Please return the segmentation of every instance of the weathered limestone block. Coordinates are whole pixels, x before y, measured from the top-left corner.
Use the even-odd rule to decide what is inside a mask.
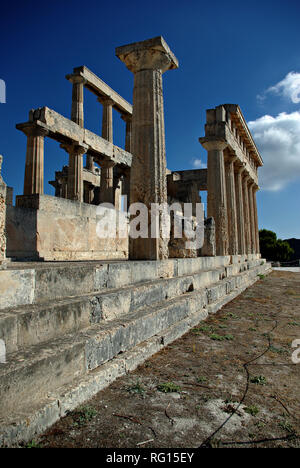
[[[6,257],[6,234],[5,230],[6,218],[6,192],[7,188],[6,185],[3,180],[1,174],[1,170],[3,158],[0,154],[0,265],[3,263]]]
[[[150,214],[151,203],[167,203],[166,168],[165,135],[163,102],[162,75],[167,70],[177,68],[179,63],[162,37],[157,37],[152,39],[116,48],[116,54],[126,65],[128,69],[134,73],[134,82],[131,149],[134,156],[130,176],[130,203],[144,203],[147,207]],[[130,259],[166,259],[168,255],[168,239],[164,239],[162,235],[162,214],[160,214],[160,235],[156,238],[144,238],[130,239]]]
[[[215,223],[213,218],[207,218],[205,221],[204,242],[204,244],[201,250],[201,256],[216,256],[216,248],[215,227]]]

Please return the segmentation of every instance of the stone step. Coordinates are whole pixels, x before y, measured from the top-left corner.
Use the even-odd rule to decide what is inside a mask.
[[[238,268],[247,262],[259,262],[258,255],[251,254],[247,256],[205,257],[181,259],[172,259],[161,261],[88,262],[52,263],[25,263],[13,262],[7,266],[6,270],[0,270],[0,309],[25,305],[46,303],[52,300],[59,300],[67,297],[107,290],[158,279],[163,278],[170,278],[197,273],[202,270],[208,270],[223,267]]]
[[[267,274],[272,270],[269,264],[256,266],[231,278],[220,281],[209,288],[188,293],[178,298],[169,300],[158,306],[145,308],[142,312],[129,314],[121,320],[116,320],[100,325],[93,325],[88,332],[70,335],[43,346],[35,346],[29,351],[9,356],[9,364],[0,366],[0,446],[12,446],[18,442],[31,440],[63,416],[107,386],[120,376],[135,369],[139,364],[182,335],[207,317],[208,313],[214,313],[237,296],[256,281],[259,274]]]
[[[257,279],[258,272],[265,271],[265,267],[256,267],[251,270],[204,288],[170,299],[131,312],[111,321],[95,324],[80,332],[67,334],[61,337],[7,355],[7,363],[0,366],[0,415],[18,408],[23,409],[31,404],[34,398],[41,399],[46,397],[48,393],[98,367],[118,355],[134,347],[192,314],[203,310],[225,297],[236,289],[243,287],[253,280]]]
[[[224,267],[211,270],[205,270],[193,275],[187,275],[135,284],[115,289],[110,289],[101,293],[84,294],[79,297],[71,297],[67,299],[52,301],[48,304],[34,304],[0,310],[0,337],[5,343],[7,353],[14,352],[21,348],[45,342],[68,333],[80,331],[95,323],[112,320],[121,317],[125,314],[164,300],[176,297],[191,291],[206,287],[224,277],[225,271]]]

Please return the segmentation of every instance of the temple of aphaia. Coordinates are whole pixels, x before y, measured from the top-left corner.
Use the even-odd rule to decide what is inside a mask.
[[[139,364],[226,304],[270,270],[270,266],[260,257],[256,195],[258,188],[258,169],[263,163],[239,106],[234,104],[224,104],[206,111],[205,135],[198,140],[207,151],[207,169],[173,171],[167,170],[162,77],[165,72],[178,68],[178,60],[161,36],[116,48],[116,55],[133,75],[133,103],[129,103],[85,66],[77,67],[66,77],[72,87],[71,114],[68,118],[47,107],[30,110],[28,121],[15,126],[26,135],[27,144],[23,195],[17,195],[14,206],[11,188],[0,178],[0,350],[0,445],[12,445],[32,438],[120,376],[136,368]],[[49,182],[54,188],[56,196],[44,195],[44,146],[45,138],[54,139],[65,152],[66,163]],[[84,88],[94,94],[103,113],[101,136],[85,128],[84,111]],[[123,149],[113,143],[113,108],[126,123]],[[207,213],[200,219],[201,193],[207,191]],[[98,227],[107,215],[106,234],[116,228],[115,235],[102,235]],[[175,236],[175,227],[186,227],[181,236]],[[162,208],[172,206],[166,219]],[[190,242],[199,235],[200,244]],[[144,218],[138,218],[145,207]],[[139,235],[133,235],[135,227]]]

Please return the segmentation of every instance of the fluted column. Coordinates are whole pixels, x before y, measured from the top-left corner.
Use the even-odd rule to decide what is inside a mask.
[[[86,152],[88,147],[84,145],[70,145],[66,146],[64,145],[63,147],[69,154],[68,176],[67,189],[67,198],[76,201],[83,202],[83,156]]]
[[[236,199],[235,186],[234,163],[234,159],[229,155],[225,161],[226,195],[227,193],[227,214],[228,226],[229,248],[229,255],[238,255],[238,242],[237,219]]]
[[[253,186],[254,182],[252,181],[251,180],[248,186],[249,205],[250,219],[250,224],[251,244],[251,253],[256,253],[256,239],[255,218],[254,212],[253,197]]]
[[[242,255],[246,253],[245,234],[244,206],[243,197],[243,187],[242,178],[243,166],[235,164],[235,188],[236,196],[237,218],[238,242],[238,253]]]
[[[80,127],[84,127],[84,85],[85,81],[83,77],[77,76],[72,76],[70,79],[73,85],[72,94],[71,120],[79,125]]]
[[[259,187],[255,184],[254,184],[252,189],[253,203],[254,216],[255,228],[255,243],[256,253],[260,254],[259,230],[258,221],[257,202],[256,198],[256,194],[259,189]]]
[[[44,194],[44,137],[48,134],[47,130],[40,128],[30,127],[23,130],[27,137],[27,147],[25,168],[24,187],[24,195],[40,194]]]
[[[131,145],[132,127],[132,116],[128,114],[125,114],[120,117],[125,121],[126,125],[125,142],[125,151],[131,153]]]
[[[215,222],[216,240],[216,255],[221,256],[228,255],[229,248],[228,235],[227,205],[226,184],[225,175],[224,152],[223,152],[227,145],[226,142],[217,140],[211,141],[207,138],[201,138],[200,141],[203,147],[208,151],[207,166],[207,218],[213,217]]]
[[[172,53],[162,37],[157,38],[117,48],[116,54],[134,74],[134,80],[131,151],[134,156],[131,169],[130,184],[130,204],[138,202],[147,205],[149,216],[147,225],[150,226],[151,206],[154,203],[160,204],[167,203],[165,135],[164,117],[162,75],[167,70],[178,67],[177,59]],[[155,260],[168,258],[168,239],[164,239],[162,235],[162,213],[159,215],[159,238],[151,238],[150,231],[147,238],[130,239],[130,259],[150,259]]]
[[[103,105],[102,124],[102,138],[103,138],[111,142],[113,142],[113,116],[112,111],[114,102],[111,99],[107,98],[98,98],[98,101]]]
[[[252,253],[251,252],[251,241],[250,220],[249,200],[248,183],[249,178],[248,174],[244,173],[243,176],[243,196],[244,206],[245,238],[245,246],[246,254]]]
[[[114,194],[113,173],[113,169],[115,165],[115,163],[111,161],[105,160],[104,159],[101,163],[101,173],[100,196],[100,203],[109,203],[114,204]]]

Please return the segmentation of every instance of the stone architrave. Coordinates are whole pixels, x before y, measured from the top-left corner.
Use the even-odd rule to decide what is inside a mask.
[[[242,255],[246,254],[245,233],[244,207],[243,196],[243,192],[242,173],[244,169],[243,165],[236,163],[234,167],[235,169],[235,183],[236,197],[237,217],[238,239],[238,254]]]
[[[134,74],[132,129],[131,150],[133,157],[130,179],[130,203],[142,203],[147,206],[149,214],[148,223],[150,228],[151,210],[151,204],[167,204],[166,165],[165,138],[162,74],[168,70],[178,68],[178,61],[162,37],[157,37],[144,41],[116,48],[116,54]],[[163,226],[162,219],[162,212],[159,216],[159,233],[158,238],[151,238],[149,233],[148,238],[130,239],[130,259],[150,259],[155,260],[168,258],[168,239],[163,238],[162,231]]]
[[[216,254],[219,256],[223,256],[228,255],[228,249],[229,245],[228,238],[227,202],[226,189],[224,155],[224,150],[227,146],[226,142],[219,140],[209,140],[209,138],[201,138],[200,141],[203,147],[208,151],[207,170],[207,217],[213,217],[215,222],[216,242]]]
[[[27,136],[27,146],[24,181],[24,195],[40,194],[44,194],[44,137],[48,134],[47,130],[40,127],[30,126],[22,130]]]
[[[235,186],[234,163],[234,158],[228,155],[225,164],[226,191],[227,197],[227,206],[228,226],[229,248],[229,255],[238,255],[238,238],[237,221],[236,198]]]

